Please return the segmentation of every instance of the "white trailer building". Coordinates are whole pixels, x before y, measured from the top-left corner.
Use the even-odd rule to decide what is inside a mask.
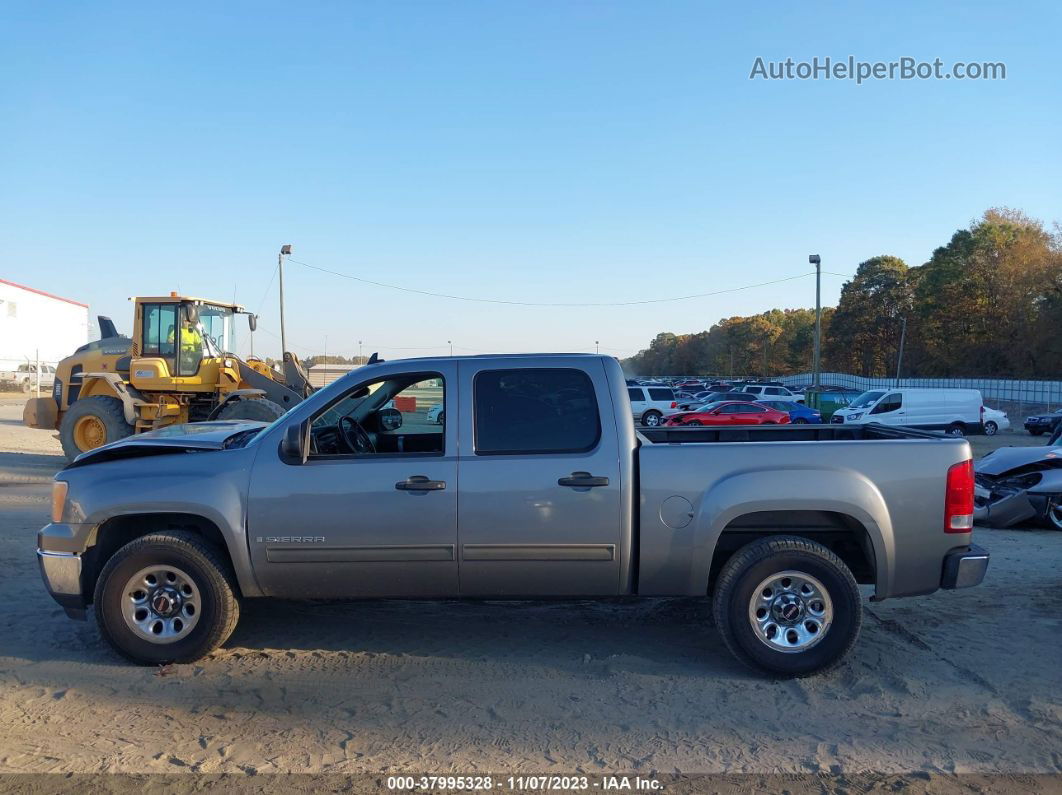
[[[88,341],[88,304],[52,294],[0,278],[0,371],[14,370],[39,358],[41,362],[54,364],[73,353],[75,349]]]

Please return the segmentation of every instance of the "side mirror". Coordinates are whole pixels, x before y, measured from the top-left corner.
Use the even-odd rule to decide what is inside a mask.
[[[378,411],[377,415],[379,426],[382,431],[393,431],[399,429],[403,423],[403,416],[401,412],[392,408],[386,408]]]
[[[198,307],[193,303],[189,302],[182,304],[182,307],[184,318],[188,324],[193,325],[199,321],[199,312]]]
[[[248,315],[248,325],[251,332],[255,331],[257,327],[257,315],[250,313]]]
[[[291,462],[305,463],[308,457],[310,428],[309,421],[297,424],[292,424],[286,427],[280,447],[281,456]]]

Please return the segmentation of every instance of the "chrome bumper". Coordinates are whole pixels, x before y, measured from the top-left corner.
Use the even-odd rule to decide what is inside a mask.
[[[49,593],[64,609],[69,617],[83,619],[85,615],[85,603],[81,590],[81,571],[82,563],[80,555],[67,552],[55,552],[38,549],[37,554],[42,578]]]
[[[989,554],[987,550],[971,543],[970,547],[951,551],[944,559],[941,587],[945,589],[953,589],[977,586],[982,582],[987,571],[989,560]]]

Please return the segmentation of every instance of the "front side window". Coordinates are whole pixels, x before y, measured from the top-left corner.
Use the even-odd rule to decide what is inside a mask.
[[[143,309],[142,345],[141,356],[156,356],[166,359],[171,372],[175,372],[176,332],[177,324],[177,304],[144,304]]]
[[[580,369],[557,368],[553,369],[522,369],[482,371],[474,380],[475,450],[477,455],[537,453],[566,453],[587,452],[596,446],[600,437],[600,421],[594,389],[590,378]]]
[[[884,398],[879,404],[875,406],[871,413],[876,414],[886,413],[900,409],[902,406],[902,398],[900,393],[893,393]]]
[[[311,458],[323,458],[393,454],[441,455],[444,451],[446,419],[445,408],[445,382],[439,373],[415,373],[392,376],[356,387],[317,414],[311,422]]]
[[[629,388],[628,391],[629,398],[631,402],[640,402],[644,401],[644,396],[641,389],[633,388]]]

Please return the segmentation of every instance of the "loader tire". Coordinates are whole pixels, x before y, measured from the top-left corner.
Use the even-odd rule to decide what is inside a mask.
[[[271,423],[286,413],[285,409],[275,402],[262,398],[245,399],[233,400],[225,404],[217,414],[217,420],[250,420]]]
[[[118,398],[106,396],[96,396],[76,400],[66,412],[61,421],[59,431],[61,445],[66,456],[71,461],[82,453],[129,436],[134,432],[134,427],[126,422],[122,401]]]

